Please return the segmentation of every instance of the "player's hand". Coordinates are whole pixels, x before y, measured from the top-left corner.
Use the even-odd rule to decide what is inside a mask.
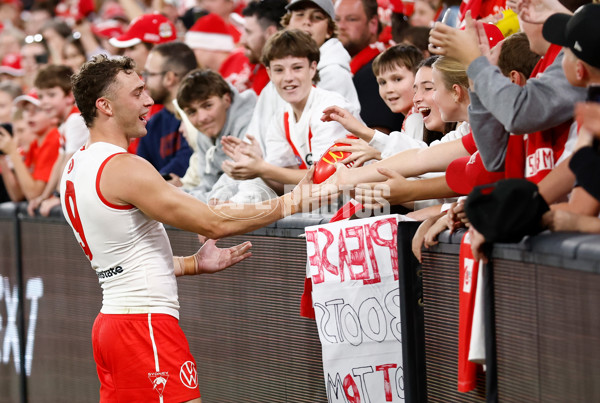
[[[367,127],[361,122],[351,113],[345,109],[338,106],[331,106],[324,109],[321,121],[326,122],[334,121],[339,123],[348,131],[358,137],[366,141],[370,141],[374,134],[374,130]]]
[[[299,182],[289,194],[283,195],[285,215],[301,212],[306,213],[314,210],[323,205],[329,204],[339,196],[340,191],[337,185],[329,181],[319,184],[314,184],[312,180],[314,172],[314,164],[307,172],[303,179]]]
[[[251,256],[250,249],[253,245],[248,241],[229,248],[219,248],[216,246],[217,240],[210,239],[206,239],[201,247],[194,256],[197,267],[197,274],[212,274],[223,270]]]
[[[360,166],[366,162],[373,159],[377,160],[381,160],[381,154],[379,151],[372,147],[365,141],[361,139],[345,138],[335,140],[334,147],[329,150],[335,152],[349,152],[353,154],[338,162],[341,164],[348,164],[352,163],[352,166]],[[335,144],[342,143],[349,144],[348,146],[342,145],[335,145]]]
[[[352,173],[348,167],[341,163],[337,162],[335,165],[336,171],[332,176],[333,183],[340,185],[351,185],[353,184],[351,175]]]

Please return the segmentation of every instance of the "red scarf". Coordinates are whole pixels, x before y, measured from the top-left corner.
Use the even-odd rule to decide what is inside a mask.
[[[385,50],[385,45],[380,42],[376,42],[371,44],[363,49],[351,59],[350,65],[351,71],[353,75],[357,73],[361,68],[372,60],[380,53]]]

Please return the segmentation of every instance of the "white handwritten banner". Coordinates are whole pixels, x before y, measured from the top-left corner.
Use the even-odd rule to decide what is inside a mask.
[[[400,321],[400,303],[398,281],[397,226],[399,215],[389,215],[357,220],[338,222],[306,228],[307,256],[307,277],[311,277],[313,286],[312,297],[319,334],[322,345],[323,364],[328,401],[356,403],[404,402],[404,393],[401,326]]]

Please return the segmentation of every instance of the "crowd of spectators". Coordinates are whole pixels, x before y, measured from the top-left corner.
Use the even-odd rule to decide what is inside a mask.
[[[130,143],[128,151],[150,161],[169,183],[209,203],[260,201],[286,191],[286,185],[296,185],[325,152],[351,154],[338,160],[332,181],[346,188],[367,209],[390,205],[423,223],[414,240],[415,253],[435,243],[438,232],[468,225],[476,257],[482,257],[482,245],[494,235],[477,231],[468,219],[476,204],[463,201],[474,188],[508,178],[532,181],[550,209],[538,221],[551,230],[600,232],[600,191],[594,175],[598,168],[597,136],[600,132],[600,97],[584,102],[600,82],[600,30],[597,26],[600,6],[585,0],[470,0],[461,2],[428,0],[290,0],[102,0],[0,1],[0,139],[1,201],[28,201],[28,213],[47,215],[60,202],[57,184],[70,156],[86,144],[88,132],[71,94],[70,79],[87,60],[98,54],[131,56],[154,102],[147,120],[147,136]]]

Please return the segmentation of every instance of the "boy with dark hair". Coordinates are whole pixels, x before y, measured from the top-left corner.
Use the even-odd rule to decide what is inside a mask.
[[[49,115],[57,119],[59,125],[58,130],[61,136],[61,145],[60,154],[52,171],[51,176],[41,195],[29,202],[28,207],[28,213],[33,216],[38,206],[40,214],[47,216],[52,208],[60,204],[58,189],[61,174],[66,163],[75,152],[85,144],[89,136],[89,132],[76,106],[72,92],[71,79],[73,72],[71,68],[63,65],[50,65],[40,70],[36,78],[34,84],[38,90],[41,108]]]
[[[198,176],[202,178],[198,186],[191,189],[184,189],[200,200],[206,201],[209,194],[223,173],[221,166],[228,157],[223,150],[221,139],[226,136],[242,139],[250,122],[256,100],[256,94],[251,89],[240,93],[216,72],[201,69],[193,71],[185,77],[180,86],[177,95],[177,103],[192,124],[199,131],[196,143],[198,150],[197,154],[198,158],[191,168],[196,170]]]
[[[385,50],[373,60],[372,69],[377,82],[380,97],[391,112],[404,115],[405,117],[400,131],[393,131],[388,135],[359,121],[337,106],[330,106],[323,111],[323,118],[327,121],[336,121],[343,125],[347,130],[360,139],[345,141],[351,145],[343,150],[354,153],[344,163],[349,162],[357,158],[355,162],[357,166],[365,162],[370,158],[381,159],[410,148],[417,148],[426,147],[428,143],[424,142],[423,116],[419,113],[413,113],[413,86],[417,69],[423,58],[422,52],[412,45],[395,45]],[[365,146],[364,141],[368,142],[369,147]]]
[[[503,48],[500,52],[498,58],[498,67],[503,75],[509,78],[514,82],[516,81],[512,75],[516,73],[520,74],[524,80],[530,77],[533,70],[539,60],[540,56],[530,51],[529,44],[526,34],[522,32],[518,32],[507,37],[503,42],[502,46]]]

